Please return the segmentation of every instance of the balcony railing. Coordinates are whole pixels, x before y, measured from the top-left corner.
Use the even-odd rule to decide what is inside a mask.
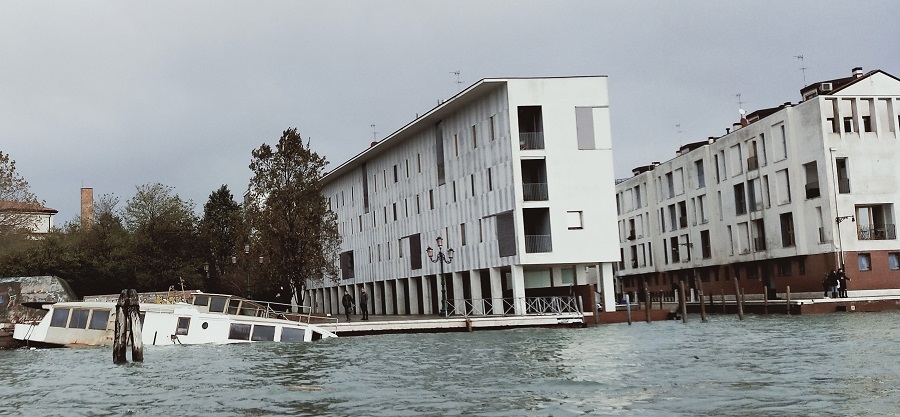
[[[544,253],[552,251],[552,242],[551,235],[526,235],[525,238],[526,253]]]
[[[896,239],[896,232],[894,224],[884,224],[880,225],[859,225],[858,236],[858,240],[891,240]]]
[[[547,183],[523,183],[524,201],[544,201],[548,200],[548,188]]]
[[[527,150],[544,149],[544,137],[543,132],[519,132],[520,144],[520,150]]]
[[[805,184],[806,198],[809,199],[816,198],[820,196],[820,190],[818,181]]]

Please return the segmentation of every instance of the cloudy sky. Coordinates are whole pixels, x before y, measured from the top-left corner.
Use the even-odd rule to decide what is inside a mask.
[[[124,204],[141,184],[161,182],[195,203],[199,214],[210,193],[225,183],[239,197],[248,184],[251,150],[263,143],[275,143],[284,129],[295,126],[334,167],[367,147],[374,134],[379,140],[482,77],[609,75],[616,176],[627,177],[634,166],[671,159],[679,145],[720,135],[738,118],[739,98],[748,111],[798,100],[805,74],[806,82],[850,76],[852,67],[879,68],[900,77],[900,12],[896,0],[729,1],[302,1],[227,1],[127,2],[99,1],[7,1],[0,3],[0,149],[16,161],[17,169],[47,206],[58,210],[58,226],[77,217],[80,187],[93,187],[95,195],[114,194]]]

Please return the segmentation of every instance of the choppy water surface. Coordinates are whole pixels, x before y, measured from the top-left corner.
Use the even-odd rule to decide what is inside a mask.
[[[793,317],[752,315],[742,322],[731,316],[713,316],[710,323],[676,321],[603,326],[584,329],[526,329],[467,333],[392,335],[342,338],[304,344],[274,344],[148,347],[143,364],[112,365],[110,348],[0,351],[0,415],[117,416],[269,416],[292,415],[382,416],[455,415],[517,416],[622,415],[680,416],[896,415],[900,410],[900,333],[896,330],[900,312]]]

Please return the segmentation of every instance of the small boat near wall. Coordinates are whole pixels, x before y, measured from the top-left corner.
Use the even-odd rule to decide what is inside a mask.
[[[139,308],[142,325],[142,339],[144,346],[171,344],[216,344],[262,342],[306,342],[335,337],[334,329],[327,331],[326,326],[337,322],[333,319],[292,312],[290,306],[273,303],[249,300],[231,295],[194,292],[184,300],[172,303],[141,303]],[[116,316],[116,303],[111,301],[68,301],[43,306],[49,310],[39,322],[15,324],[13,338],[30,345],[57,346],[105,346],[113,344]]]

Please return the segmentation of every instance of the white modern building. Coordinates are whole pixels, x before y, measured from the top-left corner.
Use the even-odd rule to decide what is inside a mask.
[[[465,308],[469,314],[525,314],[526,297],[581,294],[586,311],[593,310],[595,291],[603,291],[603,305],[613,308],[613,265],[619,261],[614,198],[614,184],[607,79],[602,76],[578,77],[483,79],[326,174],[322,181],[332,211],[336,213],[342,239],[339,281],[308,289],[318,312],[339,313],[342,291],[349,290],[357,300],[363,286],[372,297],[370,304],[376,314],[439,314],[445,290],[450,312]],[[451,263],[433,263],[425,251],[430,247],[447,257],[453,248]]]
[[[53,228],[53,218],[59,211],[36,204],[26,203],[14,201],[0,201],[0,227],[8,227],[21,228],[30,231],[32,237],[39,237],[48,234]]]
[[[822,277],[830,270],[844,267],[851,279],[850,291],[882,292],[900,289],[900,243],[897,239],[895,209],[900,197],[900,80],[878,69],[864,74],[861,68],[855,68],[849,77],[815,83],[801,90],[802,102],[754,111],[727,130],[726,135],[683,146],[672,160],[636,168],[632,177],[616,183],[622,263],[617,272],[626,291],[670,291],[679,280],[695,286],[695,278],[701,280],[707,294],[733,294],[733,277],[737,277],[746,292],[760,294],[768,287],[770,296],[787,291],[822,293]]]

